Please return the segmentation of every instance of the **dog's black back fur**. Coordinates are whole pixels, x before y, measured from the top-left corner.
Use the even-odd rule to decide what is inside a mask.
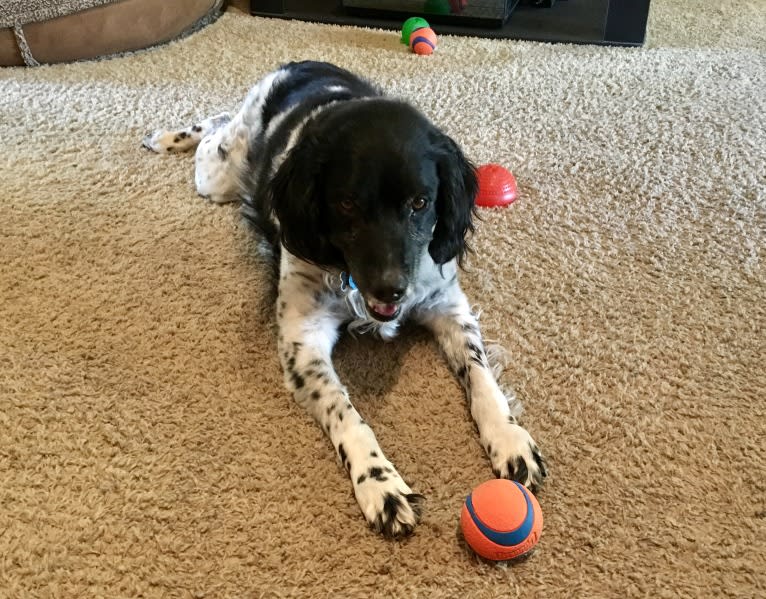
[[[250,141],[248,161],[250,169],[248,174],[249,186],[255,193],[244,197],[243,214],[275,249],[275,254],[278,258],[280,232],[278,226],[271,217],[269,184],[273,162],[285,149],[292,133],[316,110],[331,103],[358,98],[379,96],[383,93],[370,83],[343,69],[329,63],[309,61],[287,63],[282,69],[285,73],[283,81],[272,88],[262,108],[260,134]],[[265,135],[274,118],[286,114],[283,120],[270,136]],[[328,91],[329,86],[336,86],[336,91]]]

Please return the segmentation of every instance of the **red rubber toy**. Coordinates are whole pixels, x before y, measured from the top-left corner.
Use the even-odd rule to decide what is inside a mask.
[[[512,173],[503,167],[497,164],[489,164],[481,166],[477,169],[477,173],[479,188],[476,200],[476,204],[481,207],[499,207],[506,206],[514,202],[517,198],[518,191],[516,181]]]

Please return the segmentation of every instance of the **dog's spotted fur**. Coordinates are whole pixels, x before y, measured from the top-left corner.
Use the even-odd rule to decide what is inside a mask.
[[[349,476],[360,508],[373,529],[394,538],[411,533],[422,515],[423,496],[414,493],[382,451],[373,432],[354,407],[332,364],[331,353],[343,326],[389,339],[396,335],[400,323],[408,318],[430,328],[467,395],[472,416],[496,476],[515,479],[534,489],[546,475],[545,463],[532,438],[515,420],[521,408],[501,391],[492,371],[476,317],[458,283],[457,266],[471,222],[476,175],[455,144],[406,103],[385,99],[381,92],[363,80],[330,64],[291,63],[267,75],[248,95],[240,111],[233,118],[225,113],[178,131],[158,131],[144,138],[144,146],[162,154],[197,149],[195,180],[198,192],[217,203],[244,199],[246,216],[256,223],[268,239],[281,247],[277,306],[278,348],[287,387],[324,430]],[[354,289],[343,275],[350,269],[360,288]],[[386,190],[364,188],[370,180]],[[350,182],[356,175],[361,183],[345,183],[346,173]],[[342,176],[333,180],[333,167]],[[414,184],[412,194],[403,189]],[[362,200],[372,192],[374,199]]]

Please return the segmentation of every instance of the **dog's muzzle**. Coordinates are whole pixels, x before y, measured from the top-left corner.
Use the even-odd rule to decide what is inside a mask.
[[[372,317],[379,321],[386,322],[396,319],[399,315],[401,311],[401,304],[397,303],[380,303],[373,300],[368,300],[367,305],[368,311]]]

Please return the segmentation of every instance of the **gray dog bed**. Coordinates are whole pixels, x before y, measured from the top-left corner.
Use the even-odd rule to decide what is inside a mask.
[[[80,60],[140,49],[171,40],[195,30],[214,20],[218,16],[223,0],[0,0],[0,66],[32,65]]]

